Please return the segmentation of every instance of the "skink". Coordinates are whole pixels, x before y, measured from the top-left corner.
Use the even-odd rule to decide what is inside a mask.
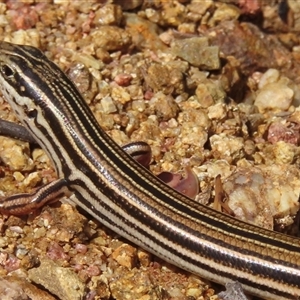
[[[246,292],[267,299],[300,299],[300,239],[275,232],[269,231],[241,221],[197,203],[169,187],[140,165],[119,147],[99,126],[95,118],[74,85],[61,70],[36,48],[0,42],[0,89],[16,115],[51,158],[59,179],[40,188],[33,194],[15,195],[1,200],[0,209],[3,213],[14,214],[23,214],[65,195],[70,197],[73,201],[106,226],[122,236],[161,258],[192,273],[221,284],[231,281],[239,281]]]

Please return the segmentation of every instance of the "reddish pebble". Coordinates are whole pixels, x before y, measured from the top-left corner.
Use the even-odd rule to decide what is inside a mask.
[[[94,266],[89,266],[86,270],[86,274],[87,272],[88,276],[93,277],[91,276],[96,276],[100,275],[100,270],[97,266],[93,265]]]
[[[279,123],[281,122],[277,122],[271,124],[268,129],[267,135],[267,139],[270,143],[274,144],[279,141],[284,141],[284,142],[296,145],[300,144],[299,143],[300,136],[299,133],[299,125],[292,125],[287,123],[285,124]]]
[[[64,250],[58,243],[54,242],[49,246],[47,253],[47,255],[50,259],[55,260],[59,259],[64,260],[68,260],[69,258],[70,257],[66,254],[65,254]]]
[[[132,76],[129,74],[128,74],[123,73],[116,75],[114,79],[115,82],[120,86],[128,86],[130,83],[132,79]]]
[[[20,268],[20,260],[14,256],[10,255],[6,261],[5,262],[5,269],[9,272],[15,271],[16,270]]]
[[[9,12],[12,21],[14,25],[17,29],[25,29],[23,30],[29,29],[34,27],[38,21],[38,15],[36,11],[28,5],[24,5],[13,11],[11,9]]]
[[[148,91],[145,92],[144,97],[145,100],[149,100],[153,97],[154,93],[153,92],[148,90]]]
[[[77,252],[85,254],[86,253],[88,249],[86,245],[82,244],[79,244],[79,243],[75,245],[75,248]]]

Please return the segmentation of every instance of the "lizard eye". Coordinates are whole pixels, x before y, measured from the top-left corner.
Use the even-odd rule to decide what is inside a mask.
[[[10,78],[14,75],[14,72],[12,68],[7,65],[2,65],[1,70],[2,73],[5,77]]]
[[[32,109],[32,110],[27,111],[27,117],[30,119],[35,119],[37,116],[37,110],[36,109]]]

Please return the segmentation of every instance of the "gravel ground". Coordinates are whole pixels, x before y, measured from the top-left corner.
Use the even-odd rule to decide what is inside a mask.
[[[99,123],[118,144],[123,145],[132,141],[146,141],[151,147],[153,156],[150,170],[156,174],[165,171],[182,174],[185,166],[190,166],[199,179],[200,194],[194,199],[208,205],[213,205],[215,194],[215,178],[220,175],[223,196],[230,212],[239,218],[267,228],[297,234],[297,213],[299,209],[300,177],[299,165],[300,123],[300,0],[229,0],[225,1],[199,0],[53,1],[37,2],[28,0],[23,2],[7,1],[0,3],[0,39],[14,43],[34,45],[44,51],[48,57],[61,67],[75,83],[94,113]],[[187,300],[218,299],[216,293],[225,288],[217,286],[165,263],[119,237],[83,212],[63,201],[23,217],[3,216],[0,220],[0,299],[63,299],[150,300],[158,299]],[[49,159],[42,150],[25,142],[0,135],[0,194],[4,196],[29,191],[55,179],[56,175]],[[0,119],[17,122],[6,102],[0,98]]]

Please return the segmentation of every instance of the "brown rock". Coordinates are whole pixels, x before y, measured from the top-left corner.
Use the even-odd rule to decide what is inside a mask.
[[[112,258],[117,261],[120,265],[125,267],[129,269],[131,269],[136,265],[137,257],[137,253],[136,249],[131,246],[127,244],[123,244],[115,250],[114,251],[112,254]]]
[[[79,300],[83,299],[84,292],[85,288],[84,284],[80,280],[76,273],[69,269],[63,268],[58,265],[53,261],[42,257],[39,267],[28,270],[28,274],[30,279],[37,284],[41,285],[55,295],[60,299],[69,300]]]
[[[55,300],[55,298],[45,291],[38,288],[34,285],[30,283],[25,279],[13,276],[9,276],[0,278],[0,291],[1,299],[10,300],[30,300],[28,299],[35,300]]]

